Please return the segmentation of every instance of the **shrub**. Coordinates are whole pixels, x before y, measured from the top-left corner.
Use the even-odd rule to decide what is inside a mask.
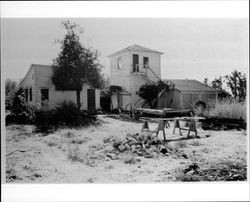
[[[33,123],[35,116],[35,108],[32,106],[25,103],[24,98],[24,92],[20,87],[15,93],[13,97],[13,100],[9,103],[11,103],[10,108],[10,113],[7,117],[6,115],[6,124],[14,123],[21,124]]]
[[[55,111],[54,118],[58,125],[59,124],[70,126],[76,126],[80,125],[80,111],[77,107],[75,103],[71,102],[68,102],[64,101],[60,103],[59,103],[56,108]]]
[[[42,132],[48,133],[52,128],[52,126],[56,126],[56,120],[54,118],[54,114],[55,114],[54,110],[47,110],[39,109],[35,111],[35,123],[37,131]]]
[[[243,119],[246,121],[246,104],[245,102],[241,102],[226,100],[222,100],[224,101],[219,101],[215,102],[213,107],[209,110],[209,116],[213,117],[222,118]]]
[[[89,112],[80,111],[77,107],[75,103],[63,101],[63,102],[58,104],[56,108],[52,110],[46,110],[40,109],[35,112],[35,118],[36,116],[35,123],[38,130],[38,131],[43,132],[48,132],[52,129],[59,126],[64,125],[71,127],[87,125],[95,122],[97,117]]]
[[[8,78],[5,82],[5,108],[6,110],[10,110],[15,94],[18,89],[17,87],[17,83],[16,82],[9,79]]]

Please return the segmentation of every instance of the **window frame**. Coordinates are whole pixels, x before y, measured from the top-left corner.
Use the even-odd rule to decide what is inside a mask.
[[[118,71],[120,69],[122,69],[122,58],[120,57],[118,58],[117,59],[117,67]]]
[[[132,54],[132,60],[133,72],[139,72],[139,54]],[[134,62],[134,57],[137,56],[138,63],[136,65]]]
[[[41,97],[41,101],[47,101],[45,100],[49,101],[49,89],[47,88],[41,88],[40,91]],[[44,95],[42,91],[46,91],[47,89],[47,97],[46,95],[47,99],[42,97],[44,96],[42,95]]]
[[[143,56],[143,67],[145,68],[149,66],[149,57]],[[147,63],[145,63],[145,59],[147,59]]]

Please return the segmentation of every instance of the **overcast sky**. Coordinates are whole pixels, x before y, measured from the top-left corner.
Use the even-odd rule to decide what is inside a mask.
[[[225,75],[230,73],[234,69],[247,73],[248,65],[248,20],[240,18],[236,19],[231,18],[225,19],[220,18],[216,19],[166,18],[154,19],[147,18],[137,19],[133,18],[129,19],[121,18],[71,18],[70,21],[78,23],[85,30],[81,38],[82,43],[92,46],[101,53],[100,60],[105,67],[104,72],[109,74],[109,59],[107,56],[132,44],[136,44],[159,51],[164,52],[161,58],[161,64],[162,78],[167,79],[196,79],[202,81],[206,76],[210,80],[221,75]],[[62,38],[65,33],[60,24],[62,19],[51,18],[49,19],[31,19],[3,19],[2,24],[2,67],[5,74],[5,78],[23,78],[31,64],[51,64],[59,51],[59,47],[54,41]]]

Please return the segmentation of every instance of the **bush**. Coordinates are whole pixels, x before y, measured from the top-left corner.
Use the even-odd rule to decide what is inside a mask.
[[[35,108],[32,106],[25,103],[24,95],[24,91],[20,88],[15,93],[11,102],[10,109],[10,114],[6,116],[6,123],[7,125],[13,123],[22,124],[33,123],[35,116]]]
[[[81,125],[80,120],[80,111],[77,107],[75,103],[71,102],[68,102],[64,101],[60,103],[59,103],[55,110],[55,113],[54,118],[57,123],[58,124],[70,126],[76,126]]]
[[[240,119],[244,119],[246,122],[246,104],[245,102],[241,102],[226,100],[222,100],[224,101],[219,101],[215,102],[213,107],[209,110],[209,113],[208,113],[210,117],[225,118]]]
[[[41,109],[36,111],[35,114],[36,119],[35,120],[35,124],[37,128],[37,130],[43,132],[47,132],[52,129],[59,126],[66,126],[73,127],[87,125],[95,122],[97,117],[89,112],[80,111],[77,107],[75,103],[63,101],[63,102],[59,103],[55,109],[51,110],[45,110]]]

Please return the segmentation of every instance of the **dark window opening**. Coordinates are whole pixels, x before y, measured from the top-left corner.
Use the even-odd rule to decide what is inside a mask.
[[[32,88],[30,88],[30,92],[29,93],[30,97],[30,101],[32,101]]]
[[[121,65],[122,67],[121,62],[121,58],[118,58],[117,61],[117,68],[120,69],[121,69]]]
[[[28,89],[25,89],[25,99],[27,103],[28,101]]]
[[[147,57],[143,57],[143,67],[145,68],[149,66],[149,58]]]
[[[135,54],[133,54],[133,72],[139,72],[139,55]]]
[[[49,100],[49,93],[48,89],[41,89],[41,99],[42,101]]]

